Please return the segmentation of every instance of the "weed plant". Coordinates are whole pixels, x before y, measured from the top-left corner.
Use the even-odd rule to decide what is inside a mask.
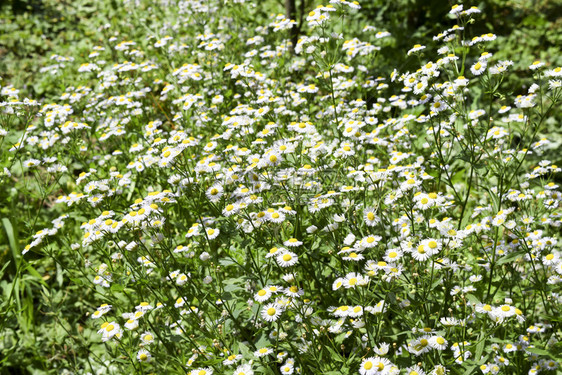
[[[11,256],[2,268],[16,276],[3,282],[0,321],[4,369],[17,368],[17,357],[26,363],[28,371],[101,374],[158,373],[201,375],[222,374],[409,374],[555,374],[560,362],[561,191],[554,179],[561,167],[543,157],[552,140],[544,135],[547,119],[560,114],[562,68],[537,59],[527,68],[528,87],[506,87],[514,61],[497,59],[489,46],[496,34],[472,35],[471,26],[482,15],[477,7],[455,4],[446,17],[455,25],[440,32],[426,45],[413,43],[403,55],[418,62],[416,70],[379,74],[380,49],[391,34],[370,24],[355,25],[362,8],[357,2],[333,0],[304,14],[297,44],[291,44],[291,29],[298,23],[281,15],[265,13],[257,2],[189,1],[169,2],[125,1],[126,20],[104,21],[71,55],[51,55],[52,64],[41,70],[59,96],[53,102],[23,98],[18,87],[5,83],[1,89],[1,192],[11,215],[2,220]],[[33,336],[47,359],[23,359]],[[27,217],[25,226],[15,228],[10,217]]]

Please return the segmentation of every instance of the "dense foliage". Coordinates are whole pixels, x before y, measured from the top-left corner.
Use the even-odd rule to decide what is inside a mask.
[[[26,4],[16,0],[2,9],[1,65],[5,72],[0,83],[0,200],[1,234],[0,367],[3,373],[60,373],[317,374],[556,374],[561,359],[560,296],[562,282],[559,131],[562,73],[555,11],[560,5],[544,1],[538,14],[526,3],[447,4],[440,2],[358,2],[334,0],[322,5],[298,1],[296,19],[285,18],[283,4],[272,1],[110,1],[66,3],[53,0]],[[495,29],[514,32],[495,35]]]

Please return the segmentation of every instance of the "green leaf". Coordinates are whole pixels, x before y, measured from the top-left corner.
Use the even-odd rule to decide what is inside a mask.
[[[342,333],[337,336],[336,337],[334,341],[338,344],[340,344],[344,341],[346,337],[346,333]]]
[[[83,280],[80,278],[70,278],[70,280],[73,284],[78,285],[78,286],[83,285]]]
[[[541,318],[549,321],[553,321],[558,322],[562,321],[562,317],[558,316],[554,316],[545,314],[540,314]]]
[[[477,304],[480,303],[480,302],[477,297],[472,294],[468,293],[465,296],[468,301],[473,304]]]
[[[47,287],[48,287],[48,284],[44,281],[42,277],[36,269],[32,267],[28,262],[26,265],[26,270],[33,276],[43,285]]]
[[[478,338],[478,343],[475,350],[475,354],[474,359],[476,360],[480,360],[482,356],[486,342],[486,340],[484,337],[485,333],[484,329],[482,329]]]
[[[244,358],[252,358],[253,356],[250,351],[247,345],[244,344],[240,342],[238,346],[240,351]]]
[[[114,292],[120,292],[124,290],[125,288],[125,286],[120,284],[113,284],[112,286],[111,284],[110,290]]]
[[[546,350],[534,347],[529,347],[524,350],[535,354],[551,357],[552,357],[553,354],[550,352]]]
[[[224,291],[227,292],[231,292],[243,289],[239,285],[235,284],[229,284],[224,287]]]
[[[258,341],[255,344],[257,348],[266,347],[266,346],[270,346],[271,344],[266,335],[264,334],[262,334]]]
[[[526,253],[523,251],[517,251],[519,252],[514,252],[507,255],[499,259],[496,263],[498,265],[499,265],[510,262],[524,255]]]
[[[343,361],[340,354],[336,353],[334,349],[330,347],[327,346],[326,348],[330,353],[332,355],[330,359],[339,362],[343,362]],[[338,373],[339,375],[339,372]]]
[[[219,260],[219,264],[226,267],[231,265],[236,264],[234,261],[228,258],[224,258]]]
[[[16,238],[16,235],[13,229],[13,227],[9,219],[7,218],[2,218],[2,223],[6,233],[7,234],[9,243],[13,258],[16,263],[16,266],[20,265],[19,264],[19,259],[20,255],[18,249]]]

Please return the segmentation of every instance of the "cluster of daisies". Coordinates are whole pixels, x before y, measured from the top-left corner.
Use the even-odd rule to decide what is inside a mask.
[[[66,87],[56,104],[22,100],[16,87],[2,86],[2,110],[9,115],[36,111],[35,119],[21,132],[18,142],[8,147],[26,176],[52,176],[54,211],[64,213],[33,235],[23,253],[49,248],[56,237],[69,240],[66,251],[84,262],[76,277],[87,278],[91,322],[101,342],[130,360],[119,362],[130,372],[144,368],[195,375],[264,373],[273,368],[282,374],[346,371],[363,375],[463,373],[478,366],[483,374],[511,373],[524,367],[529,374],[556,370],[559,364],[538,352],[555,344],[561,336],[558,324],[545,317],[559,314],[562,263],[559,240],[561,191],[552,177],[562,169],[539,156],[550,140],[535,138],[546,110],[562,98],[561,69],[536,60],[528,69],[537,81],[514,98],[485,102],[473,99],[472,87],[498,88],[513,62],[495,60],[491,52],[483,52],[496,36],[491,33],[464,40],[465,28],[480,11],[475,7],[452,6],[450,16],[457,24],[433,37],[437,48],[416,45],[406,53],[419,58],[422,65],[415,72],[394,72],[386,78],[375,75],[372,57],[389,33],[366,24],[358,36],[331,32],[342,15],[361,9],[357,1],[333,0],[306,13],[296,46],[290,40],[297,21],[273,14],[265,25],[244,25],[228,12],[256,12],[253,4],[238,1],[223,7],[222,2],[192,0],[167,3],[144,38],[128,36],[129,22],[144,22],[136,12],[120,32],[101,24],[107,38],[81,58],[54,55],[57,65],[45,72],[73,75],[78,86]],[[18,170],[15,163],[2,174],[8,178]],[[10,132],[0,127],[0,138]]]

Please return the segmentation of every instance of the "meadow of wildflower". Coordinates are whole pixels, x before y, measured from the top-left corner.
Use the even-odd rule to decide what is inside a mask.
[[[0,7],[0,355],[0,374],[187,374],[191,375],[312,374],[339,375],[558,374],[562,357],[561,296],[562,274],[561,228],[562,64],[557,1],[517,1],[445,2],[316,0],[182,0],[12,1]]]

